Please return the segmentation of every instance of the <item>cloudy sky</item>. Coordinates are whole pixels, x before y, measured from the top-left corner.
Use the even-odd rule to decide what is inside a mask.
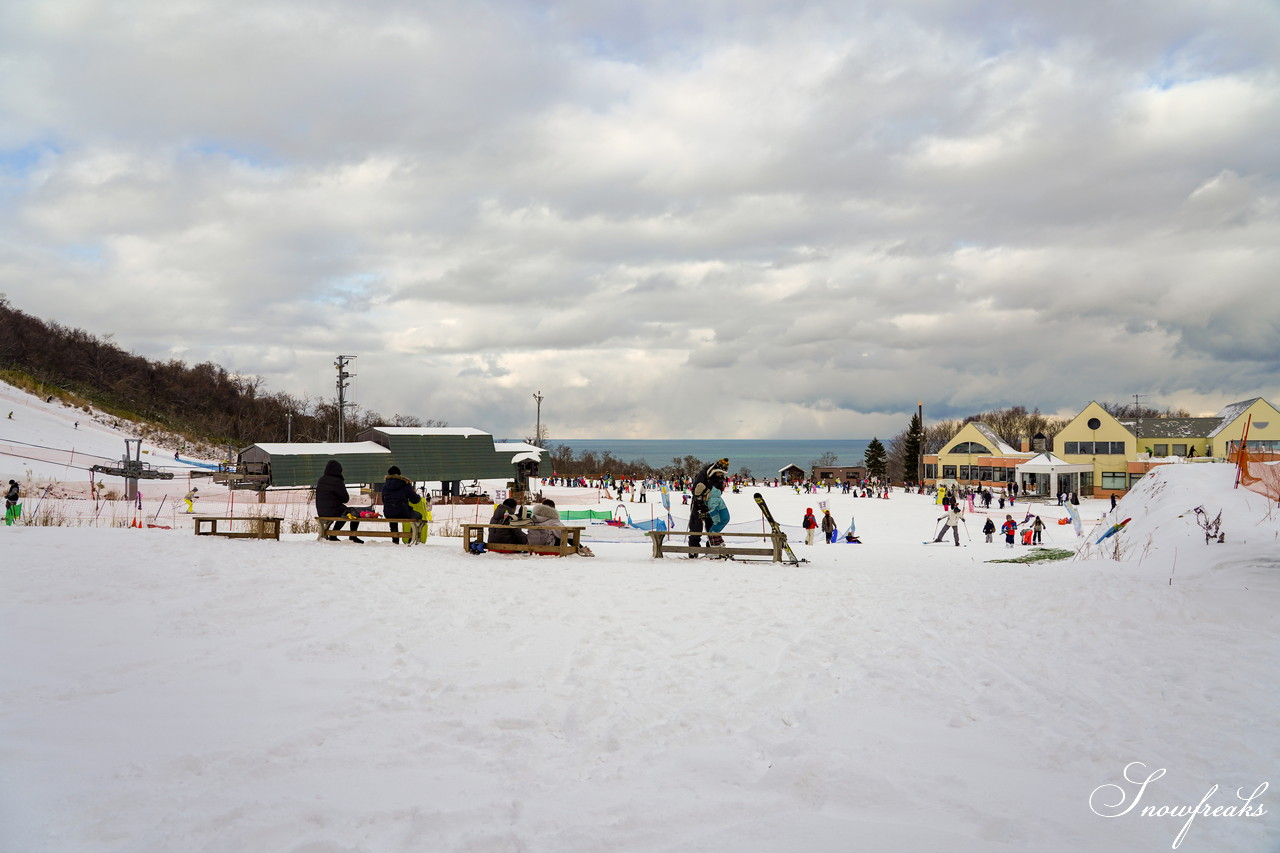
[[[637,2],[206,0],[9,0],[0,9],[0,288],[15,308],[103,336],[147,358],[213,361],[299,396],[333,397],[336,354],[355,354],[352,398],[365,409],[434,418],[515,438],[532,434],[537,390],[550,437],[795,438],[892,436],[923,399],[928,421],[1014,404],[1073,415],[1091,399],[1186,407],[1197,415],[1254,395],[1280,402],[1280,10],[1274,0],[796,2],[792,0],[657,0]]]

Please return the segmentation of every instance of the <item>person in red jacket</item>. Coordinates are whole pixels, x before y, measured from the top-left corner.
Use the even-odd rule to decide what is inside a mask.
[[[815,532],[818,526],[818,523],[813,513],[812,508],[807,508],[802,522],[802,526],[806,532],[806,544],[812,546],[814,543]]]
[[[1001,529],[1005,536],[1006,548],[1014,548],[1015,536],[1018,527],[1011,515],[1006,515],[1006,521],[1002,524]]]

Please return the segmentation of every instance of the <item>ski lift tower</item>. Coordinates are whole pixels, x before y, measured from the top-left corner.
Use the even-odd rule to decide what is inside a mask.
[[[125,454],[118,465],[93,465],[91,471],[111,476],[125,477],[125,496],[128,501],[136,498],[139,479],[158,479],[169,480],[174,478],[174,473],[155,470],[150,464],[140,460],[142,439],[124,439],[126,447]]]

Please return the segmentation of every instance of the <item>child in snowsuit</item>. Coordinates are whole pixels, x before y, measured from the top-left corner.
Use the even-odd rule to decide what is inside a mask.
[[[194,512],[194,506],[193,501],[198,498],[198,487],[194,487],[183,497],[186,507],[185,512],[189,514]]]
[[[824,536],[824,540],[827,544],[831,544],[834,540],[837,529],[836,523],[831,515],[829,510],[824,510],[824,516],[821,523],[821,527]]]
[[[983,530],[985,537],[985,541],[990,544],[993,540],[993,535],[996,530],[996,527],[993,520],[988,517],[984,525]]]
[[[1005,536],[1006,548],[1014,548],[1015,536],[1017,529],[1017,524],[1013,520],[1011,515],[1006,515],[1006,521],[1002,524],[1001,529]]]
[[[1041,544],[1042,540],[1042,533],[1045,527],[1044,524],[1039,516],[1035,516],[1034,520],[1032,524],[1033,536],[1032,540],[1033,544]]]

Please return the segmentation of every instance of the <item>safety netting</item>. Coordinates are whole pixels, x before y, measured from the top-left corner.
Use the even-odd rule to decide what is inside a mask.
[[[1253,451],[1245,448],[1238,451],[1237,460],[1239,471],[1239,484],[1250,490],[1268,497],[1273,500],[1280,500],[1280,454],[1260,451]]]

